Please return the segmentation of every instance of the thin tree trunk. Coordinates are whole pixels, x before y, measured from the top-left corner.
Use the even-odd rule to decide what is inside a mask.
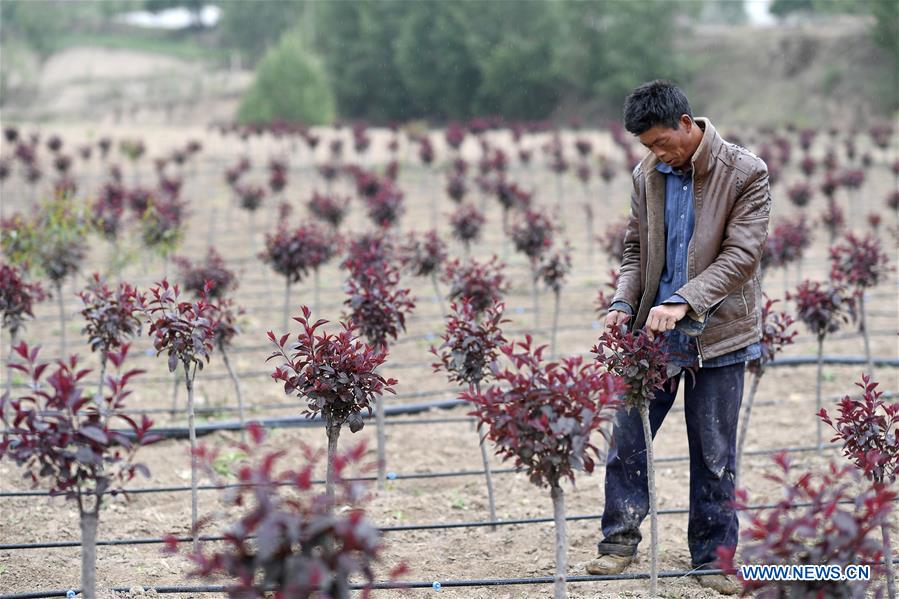
[[[504,261],[508,261],[509,253],[508,224],[508,209],[503,206],[502,213],[502,253]]]
[[[11,398],[12,392],[12,364],[14,353],[14,348],[16,344],[17,330],[14,329],[10,331],[10,347],[6,364],[6,378],[5,391]]]
[[[99,498],[96,507],[89,511],[82,511],[80,515],[81,541],[81,579],[82,595],[84,599],[95,599],[96,595],[96,545],[98,522]]]
[[[554,360],[556,356],[556,345],[560,304],[561,289],[554,289],[554,307],[551,340],[551,355]]]
[[[436,272],[432,272],[430,277],[437,299],[438,299],[441,313],[441,317],[444,317],[447,313],[443,297],[440,290],[437,278]]]
[[[328,443],[326,489],[326,493],[329,500],[329,509],[333,511],[335,475],[334,463],[337,453],[339,436],[341,427],[339,423],[335,424],[329,420],[326,431],[328,439]]]
[[[198,532],[197,528],[198,516],[198,476],[197,459],[195,454],[196,448],[196,433],[194,415],[194,401],[193,384],[196,368],[194,365],[193,376],[190,372],[189,363],[185,362],[184,367],[185,382],[187,387],[188,397],[188,422],[190,443],[191,461],[191,521],[192,543],[193,551],[196,552],[198,548]]]
[[[239,419],[241,431],[241,441],[246,442],[245,419],[244,406],[240,381],[231,365],[226,349],[223,345],[219,345],[223,360],[229,375],[234,385],[237,398]]]
[[[881,525],[882,536],[883,540],[884,565],[886,570],[888,595],[889,599],[896,599],[896,593],[895,580],[892,562],[893,554],[892,556],[891,540],[889,530],[889,523],[886,519]]]
[[[60,324],[60,353],[59,360],[66,360],[66,348],[65,313],[64,302],[62,292],[62,281],[55,281],[55,286],[58,300]]]
[[[564,490],[556,483],[551,488],[551,494],[553,506],[555,529],[555,556],[554,599],[563,599],[567,596],[566,589],[567,563],[567,536],[565,514]]]
[[[736,474],[734,484],[734,488],[738,487],[741,474],[741,459],[743,454],[744,446],[748,430],[751,413],[754,400],[763,372],[753,373],[746,405],[743,411],[738,438],[736,458]]]
[[[320,290],[320,273],[319,268],[316,267],[314,270],[314,307],[316,315],[321,316]]]
[[[290,279],[286,278],[284,297],[283,326],[282,330],[286,333],[290,329],[288,328],[289,322],[290,296]]]
[[[378,396],[376,403],[377,448],[378,464],[378,489],[382,491],[385,487],[386,475],[386,452],[385,448],[386,442],[385,433],[383,396]]]
[[[532,295],[533,299],[534,321],[535,334],[537,329],[539,329],[539,300],[537,278],[535,270],[536,266],[532,264]]]
[[[657,593],[658,571],[658,538],[657,503],[654,473],[654,465],[653,442],[649,417],[649,407],[645,400],[640,403],[640,413],[642,421],[646,448],[646,461],[651,523],[651,532],[650,551],[651,555],[650,578],[650,597],[655,597]]]
[[[864,291],[862,288],[859,295],[859,310],[860,320],[859,329],[863,337],[866,361],[869,375],[874,379],[874,365],[870,347],[870,339],[866,319],[866,311],[864,297]]]
[[[818,338],[817,361],[816,390],[816,413],[820,413],[821,407],[822,372],[823,366],[823,349],[824,335],[819,333]],[[822,426],[820,418],[816,418],[816,445],[818,450],[819,456],[823,456]]]
[[[562,178],[561,174],[556,174],[556,205],[560,221],[562,220],[563,201],[562,182]]]
[[[99,411],[101,409],[104,383],[108,355],[106,350],[102,350],[101,355],[101,366],[98,387],[95,397],[95,402]]]
[[[492,470],[489,461],[486,445],[486,434],[479,434],[479,444],[485,475],[485,480],[487,487],[490,519],[492,523],[496,521],[495,499],[494,490],[492,479]],[[479,397],[480,393],[480,386],[478,381],[474,385],[476,393]],[[496,531],[496,525],[491,525],[491,531]]]
[[[788,265],[784,263],[783,269],[783,273],[784,293],[786,294],[789,289],[788,270]]]
[[[174,419],[177,417],[178,409],[177,403],[180,384],[178,373],[174,371],[173,376],[172,405],[171,412],[171,418]]]
[[[377,488],[382,491],[386,485],[386,453],[385,422],[383,396],[379,395],[376,400],[377,455],[378,463]],[[377,372],[380,367],[376,367],[372,372]]]

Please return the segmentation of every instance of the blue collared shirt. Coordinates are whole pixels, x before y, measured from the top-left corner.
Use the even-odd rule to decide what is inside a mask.
[[[687,252],[694,228],[693,184],[691,171],[682,171],[660,161],[655,168],[666,175],[665,220],[666,242],[665,261],[653,307],[663,304],[680,303],[688,302],[675,292],[688,282],[687,273]],[[677,330],[672,330],[663,334],[667,336],[671,363],[683,367],[697,363],[698,354],[695,339]],[[761,357],[761,346],[758,341],[747,346],[717,357],[703,361],[703,367],[721,367]]]

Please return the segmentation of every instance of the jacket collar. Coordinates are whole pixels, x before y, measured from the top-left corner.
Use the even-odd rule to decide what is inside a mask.
[[[703,131],[703,136],[699,145],[691,158],[691,163],[695,178],[703,178],[709,171],[723,141],[709,119],[705,117],[693,117],[697,124]],[[657,165],[662,164],[653,152],[649,152],[642,162],[642,169],[645,173],[655,169]]]

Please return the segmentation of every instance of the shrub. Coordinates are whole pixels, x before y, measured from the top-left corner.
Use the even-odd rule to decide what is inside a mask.
[[[242,123],[270,123],[276,120],[322,125],[332,122],[335,117],[335,100],[319,60],[309,52],[297,34],[290,32],[283,34],[278,45],[269,50],[256,69],[254,82],[243,98],[237,113],[237,120]]]

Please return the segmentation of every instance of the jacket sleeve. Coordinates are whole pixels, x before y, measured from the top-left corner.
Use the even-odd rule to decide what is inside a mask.
[[[689,304],[695,319],[704,320],[706,312],[748,281],[757,268],[767,239],[771,200],[767,167],[764,162],[760,161],[758,166],[747,182],[744,190],[735,202],[726,225],[719,255],[709,266],[677,291]]]
[[[631,208],[625,235],[623,256],[619,272],[619,277],[616,292],[611,303],[620,302],[626,302],[633,310],[637,310],[640,299],[642,286],[641,273],[639,222],[638,184],[637,179],[641,175],[639,165],[633,170],[633,188],[631,198]]]

